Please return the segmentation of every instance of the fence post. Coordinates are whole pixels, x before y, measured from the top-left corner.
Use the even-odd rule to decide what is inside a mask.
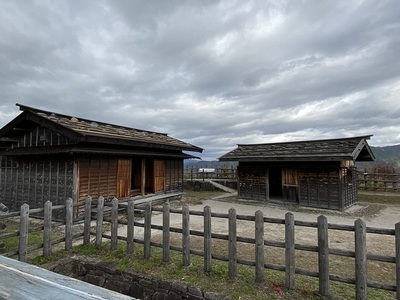
[[[212,272],[212,255],[211,251],[212,247],[211,228],[211,210],[210,206],[205,206],[204,209],[204,272],[208,273]]]
[[[91,220],[91,213],[92,197],[88,196],[85,199],[85,210],[84,229],[84,233],[83,244],[87,244],[90,242],[90,238]]]
[[[285,274],[285,287],[287,290],[294,289],[295,285],[295,236],[294,215],[291,213],[286,213],[285,216]]]
[[[236,273],[237,251],[237,236],[236,211],[234,208],[230,208],[229,211],[229,230],[228,251],[228,273],[230,278],[234,278],[236,277]]]
[[[72,250],[72,237],[73,217],[73,202],[72,198],[68,198],[66,201],[66,211],[65,230],[65,250],[68,251]]]
[[[189,223],[190,225],[189,214],[189,209],[188,205],[185,204],[182,208],[182,250],[183,248],[182,254],[183,266],[186,267],[190,266],[190,228]]]
[[[264,278],[264,220],[262,211],[258,210],[255,214],[255,257],[256,267],[255,265],[256,271],[256,282],[259,283],[263,282]]]
[[[100,248],[102,241],[102,228],[103,224],[104,206],[104,197],[100,196],[98,199],[97,211],[96,230],[96,242],[95,244],[97,248]]]
[[[28,233],[29,213],[29,205],[25,203],[21,206],[20,211],[20,226],[19,243],[18,260],[24,262],[26,262],[27,256],[27,251]]]
[[[355,281],[356,295],[356,299],[367,299],[367,261],[366,238],[366,226],[364,221],[360,219],[355,221]]]
[[[328,222],[326,216],[320,215],[317,220],[318,232],[318,255],[319,277],[319,294],[323,297],[329,296],[330,292],[329,287],[329,254],[328,231]]]
[[[128,254],[132,255],[134,252],[134,202],[133,200],[129,200],[128,202],[127,215],[128,222],[127,229],[127,254]]]
[[[118,199],[114,197],[112,200],[112,204],[111,221],[111,251],[113,251],[117,250],[118,238]]]
[[[47,201],[44,205],[44,221],[43,242],[43,257],[47,258],[47,257],[51,256],[51,245],[52,225],[52,203],[51,201]]]
[[[152,209],[151,204],[149,201],[145,206],[144,225],[144,259],[146,259],[146,260],[150,259],[151,245],[151,223]]]
[[[163,261],[164,263],[168,263],[170,259],[170,206],[168,201],[166,201],[163,206]]]
[[[396,260],[396,299],[400,299],[400,222],[395,224],[395,240],[396,256],[395,258]]]

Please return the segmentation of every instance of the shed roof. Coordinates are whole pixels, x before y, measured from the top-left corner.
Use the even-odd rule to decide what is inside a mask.
[[[238,144],[237,148],[220,157],[219,161],[262,161],[266,162],[279,161],[340,161],[344,160],[363,161],[374,161],[375,158],[367,142],[372,135],[324,140],[318,140],[274,143],[258,144]]]
[[[5,148],[17,140],[21,133],[31,128],[33,124],[39,124],[62,134],[78,143],[82,142],[87,143],[96,143],[154,148],[168,149],[173,150],[184,150],[198,152],[203,152],[202,148],[193,145],[174,138],[165,133],[154,132],[132,128],[96,121],[81,118],[52,112],[34,108],[19,104],[17,104],[23,112],[2,128],[0,130],[0,148]]]

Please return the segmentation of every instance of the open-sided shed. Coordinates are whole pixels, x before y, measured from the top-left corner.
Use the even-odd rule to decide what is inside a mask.
[[[0,130],[0,202],[5,204],[12,210],[18,209],[23,203],[27,203],[32,207],[42,207],[43,203],[49,200],[55,205],[64,204],[66,199],[70,197],[76,202],[81,201],[88,195],[94,198],[100,196],[110,199],[114,197],[121,198],[152,193],[169,193],[183,190],[183,160],[195,157],[182,151],[202,152],[203,149],[164,134],[109,124],[42,110],[17,104],[22,112]]]
[[[357,203],[357,179],[354,173],[356,161],[374,161],[375,158],[367,142],[371,135],[355,137],[336,139],[260,144],[239,144],[237,148],[220,157],[219,161],[238,161],[238,198],[267,201],[274,200],[281,200],[305,206],[342,210]]]

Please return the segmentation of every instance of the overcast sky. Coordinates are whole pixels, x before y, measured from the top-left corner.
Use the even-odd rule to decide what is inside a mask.
[[[348,137],[373,134],[369,145],[376,146],[400,144],[400,1],[351,1],[347,0],[323,1],[232,1],[115,1],[44,1],[0,0],[0,128],[20,113],[16,103],[84,118],[153,131],[162,132],[205,149],[203,159],[212,160],[235,148],[238,144]]]

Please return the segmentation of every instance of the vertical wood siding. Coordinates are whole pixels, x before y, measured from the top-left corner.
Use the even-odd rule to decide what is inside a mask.
[[[163,160],[154,160],[154,192],[161,192],[165,191],[165,161]]]
[[[79,182],[78,187],[79,190],[78,195],[79,200],[83,200],[88,194],[94,198],[102,196],[106,199],[117,197],[117,159],[113,158],[91,157],[93,158],[80,158],[78,165]]]
[[[238,170],[239,178],[238,196],[243,199],[264,200],[268,199],[267,190],[267,185],[266,170],[264,167],[250,166],[239,166]]]
[[[132,167],[132,163],[131,159],[118,159],[117,181],[117,197],[119,198],[126,197],[130,196],[131,192],[131,185]]]
[[[319,207],[323,208],[340,209],[340,182],[338,169],[322,169],[316,168],[314,169],[300,170],[299,173],[300,189],[299,191],[300,205],[304,206]]]
[[[183,191],[183,160],[181,159],[173,159],[169,160],[165,160],[165,192]]]
[[[23,135],[18,142],[13,144],[11,148],[28,147],[46,146],[63,145],[67,145],[71,143],[68,138],[57,133],[49,129],[42,126],[38,126],[31,131]]]
[[[43,159],[33,160],[35,159],[25,160],[21,159],[17,160],[11,157],[3,156],[0,159],[0,201],[9,207],[10,210],[18,210],[22,204],[27,203],[33,208],[42,207],[45,202],[51,200],[54,205],[58,205],[65,204],[65,199],[72,197],[73,185],[73,159]]]

